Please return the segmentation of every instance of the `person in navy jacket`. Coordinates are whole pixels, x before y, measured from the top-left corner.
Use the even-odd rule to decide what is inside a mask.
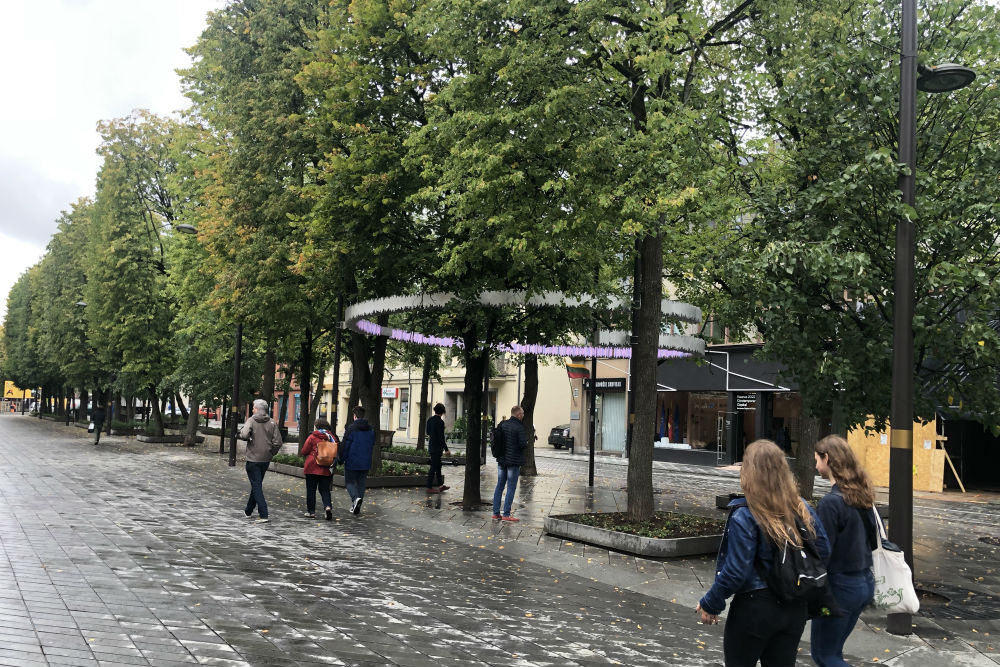
[[[842,614],[835,616],[814,619],[811,629],[810,645],[812,658],[821,667],[851,667],[843,658],[843,648],[861,613],[873,598],[872,551],[875,546],[875,526],[873,512],[875,497],[873,484],[851,448],[842,437],[831,435],[819,441],[815,447],[815,464],[818,473],[832,483],[831,491],[818,502],[817,513],[831,543],[831,554],[828,565],[828,586]]]
[[[802,545],[794,519],[798,519],[814,537],[819,556],[825,561],[829,558],[829,543],[814,511],[799,495],[784,452],[771,440],[757,440],[747,447],[742,464],[740,480],[745,497],[732,501],[718,556],[715,581],[696,607],[703,623],[716,624],[728,598],[733,597],[724,632],[725,667],[754,666],[759,660],[763,666],[790,666],[795,664],[798,646],[808,615],[806,601],[779,602],[758,572],[755,561],[760,563],[759,572],[769,571],[776,545],[787,540]]]
[[[364,495],[366,479],[372,463],[375,440],[375,434],[365,416],[365,409],[359,405],[352,409],[353,421],[347,428],[338,450],[338,459],[344,463],[345,487],[352,500],[351,513],[359,514]]]

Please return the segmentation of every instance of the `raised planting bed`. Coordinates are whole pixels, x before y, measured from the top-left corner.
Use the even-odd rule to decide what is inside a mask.
[[[389,452],[384,452],[382,456],[383,460],[426,465],[430,464],[430,457],[426,456],[408,455]],[[465,456],[459,457],[446,455],[442,457],[442,465],[464,466],[466,462]]]
[[[135,438],[140,442],[153,443],[182,443],[185,439],[185,435],[166,435],[162,436],[148,435],[139,435]],[[204,437],[200,436],[195,436],[195,443],[201,443],[205,441]]]
[[[599,546],[626,553],[647,557],[667,558],[717,553],[722,538],[723,522],[719,520],[670,512],[656,512],[651,520],[637,524],[630,524],[624,513],[582,514],[545,517],[544,526],[547,533],[560,537]]]
[[[410,464],[405,464],[385,462],[378,474],[371,472],[367,478],[366,488],[395,487],[420,487],[426,485],[427,468]],[[270,469],[276,472],[304,478],[303,467],[304,458],[296,455],[285,455],[279,454],[273,458]],[[332,485],[340,487],[345,487],[344,477],[341,470],[341,474],[333,474]]]

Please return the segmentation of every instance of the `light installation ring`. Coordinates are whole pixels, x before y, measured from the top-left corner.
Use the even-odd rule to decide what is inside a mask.
[[[369,335],[384,336],[407,343],[451,348],[464,346],[462,340],[451,337],[434,336],[379,325],[370,319],[383,315],[420,310],[443,309],[459,298],[452,292],[439,292],[396,296],[365,301],[349,306],[345,312],[344,327],[353,331]],[[496,350],[517,354],[564,357],[630,358],[629,331],[599,331],[599,345],[559,345],[510,343],[498,343],[493,346]],[[547,292],[529,296],[524,291],[487,291],[478,296],[477,303],[486,307],[527,306],[620,308],[628,304],[621,296],[599,299],[591,295],[568,296],[561,292]],[[659,338],[658,359],[705,355],[705,340],[694,336],[661,334]],[[662,315],[683,322],[699,324],[702,317],[701,309],[690,304],[663,299],[661,306]]]

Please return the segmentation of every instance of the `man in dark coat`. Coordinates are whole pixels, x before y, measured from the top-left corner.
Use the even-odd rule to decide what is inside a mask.
[[[357,406],[352,409],[353,420],[346,430],[338,451],[338,457],[344,464],[345,487],[351,498],[352,503],[350,511],[355,515],[360,514],[361,506],[363,501],[368,473],[371,467],[375,442],[375,434],[365,416],[365,411],[363,407]]]
[[[502,456],[498,457],[498,480],[495,488],[493,502],[493,519],[515,522],[520,520],[511,515],[513,499],[516,488],[521,466],[525,463],[524,452],[527,446],[526,434],[522,422],[524,411],[520,406],[514,406],[511,410],[511,417],[500,424],[499,429],[499,436],[502,441]],[[505,485],[507,490],[503,505],[503,514],[501,515],[501,502]]]
[[[450,488],[444,484],[442,472],[442,456],[445,452],[451,454],[445,440],[445,425],[443,419],[446,410],[443,404],[439,403],[434,406],[434,416],[428,419],[426,426],[426,431],[428,439],[428,450],[430,458],[430,463],[426,486],[426,493],[431,494],[440,493]]]
[[[98,445],[100,440],[101,432],[105,422],[106,416],[106,411],[103,405],[95,403],[92,413],[91,420],[94,425],[94,445]]]

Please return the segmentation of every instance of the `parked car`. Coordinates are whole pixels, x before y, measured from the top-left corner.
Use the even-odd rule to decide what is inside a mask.
[[[199,413],[200,417],[210,419],[217,419],[217,411],[211,407],[203,406],[199,408]]]
[[[569,423],[552,428],[548,437],[548,443],[554,446],[554,448],[559,449],[563,447],[570,447],[572,443],[572,439],[570,436],[570,428]]]

